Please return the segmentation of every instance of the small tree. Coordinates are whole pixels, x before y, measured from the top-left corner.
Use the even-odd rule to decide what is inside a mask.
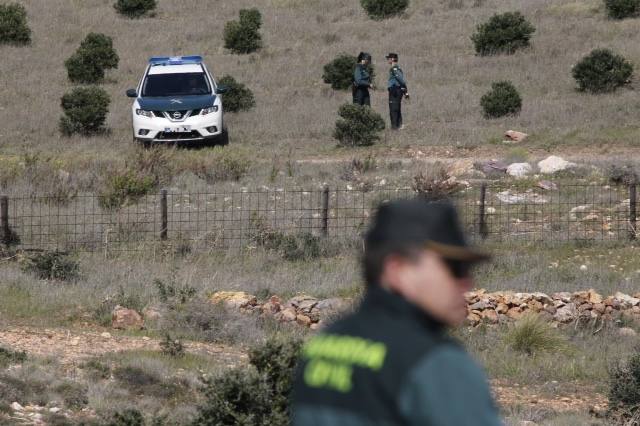
[[[259,32],[262,22],[262,18],[258,9],[255,8],[251,9],[242,9],[239,13],[239,20],[227,22],[224,29],[224,47],[237,54],[246,54],[256,51],[262,47],[262,40]]]
[[[326,64],[323,69],[323,75],[322,77],[324,82],[331,85],[332,89],[337,90],[346,90],[352,87],[354,71],[357,63],[357,57],[347,54],[341,54],[332,61]],[[367,68],[373,82],[375,75],[374,69],[372,64],[368,64]]]
[[[103,89],[96,87],[73,88],[72,92],[65,94],[61,100],[61,104],[64,114],[61,118],[60,123],[60,129],[63,134],[68,136],[77,133],[88,135],[96,134],[104,131],[104,125],[108,112],[108,108],[110,101],[109,95]]]
[[[0,44],[4,43],[13,44],[28,44],[31,40],[31,31],[27,23],[27,14],[25,8],[21,4],[15,3],[9,4],[0,4]]]
[[[624,363],[620,363],[609,370],[609,379],[610,385],[608,394],[609,406],[609,416],[620,421],[614,424],[634,424],[625,422],[638,415],[640,406],[640,353],[636,352]]]
[[[100,33],[90,33],[81,43],[80,47],[76,51],[65,63],[70,81],[77,83],[84,83],[86,84],[97,83],[104,80],[105,70],[117,68],[119,61],[119,57],[113,46],[112,38]]]
[[[227,87],[228,91],[223,94],[223,104],[225,112],[232,112],[247,111],[255,106],[255,99],[252,91],[243,84],[236,81],[235,78],[229,75],[224,75],[218,82],[219,85]]]
[[[606,0],[604,1],[608,16],[613,19],[622,19],[632,17],[637,17],[640,13],[640,0]]]
[[[492,89],[484,95],[482,97],[480,102],[484,113],[485,118],[498,118],[507,115],[516,115],[520,112],[522,105],[522,100],[517,90],[511,82],[506,81],[492,83]]]
[[[369,107],[351,104],[346,104],[341,106],[338,112],[339,118],[336,123],[336,127],[334,133],[334,137],[338,140],[340,145],[347,146],[365,146],[372,145],[379,137],[378,133],[385,129],[385,123],[381,116]]]
[[[409,0],[361,0],[361,4],[371,19],[379,20],[399,15],[405,11],[409,4]]]
[[[140,18],[151,13],[156,7],[156,0],[117,0],[114,6],[117,12],[121,14],[130,18]]]
[[[501,53],[513,54],[516,50],[530,46],[530,39],[535,30],[532,24],[530,24],[520,12],[509,12],[511,13],[497,14],[491,17],[489,21],[478,26],[476,31],[471,38],[474,44],[477,54],[483,55],[489,55]]]
[[[572,74],[578,85],[578,89],[582,91],[588,91],[594,93],[611,92],[624,85],[629,83],[633,72],[633,65],[622,56],[614,53],[607,49],[595,49],[572,68]]]

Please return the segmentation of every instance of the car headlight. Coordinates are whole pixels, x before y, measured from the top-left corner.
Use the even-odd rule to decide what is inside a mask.
[[[152,111],[149,111],[141,109],[136,109],[136,114],[139,115],[145,116],[149,118],[152,118],[154,115]]]
[[[203,109],[201,113],[202,115],[206,115],[212,113],[218,112],[219,108],[218,105],[214,105],[214,106],[206,108]]]

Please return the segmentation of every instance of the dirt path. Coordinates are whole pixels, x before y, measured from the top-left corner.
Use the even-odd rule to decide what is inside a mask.
[[[159,340],[146,337],[138,337],[115,335],[109,332],[91,331],[74,331],[63,329],[40,329],[29,327],[10,327],[0,331],[0,344],[15,350],[25,351],[29,354],[44,357],[55,357],[64,365],[72,365],[88,358],[108,353],[137,350],[145,350],[160,351]],[[225,364],[234,365],[240,360],[246,359],[246,354],[230,346],[195,342],[184,342],[185,348],[188,352],[208,355],[216,358]]]

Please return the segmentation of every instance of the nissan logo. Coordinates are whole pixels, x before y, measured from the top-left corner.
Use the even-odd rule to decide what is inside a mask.
[[[172,117],[175,119],[179,119],[183,116],[182,115],[179,111],[175,111],[174,113],[173,111]]]

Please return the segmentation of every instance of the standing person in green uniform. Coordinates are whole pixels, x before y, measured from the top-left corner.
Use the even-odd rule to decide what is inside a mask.
[[[409,98],[409,96],[406,81],[402,70],[398,64],[398,54],[394,53],[390,53],[385,57],[391,67],[389,73],[388,83],[389,101],[389,105],[391,128],[395,130],[404,128],[403,123],[401,109],[402,97]]]
[[[357,63],[354,70],[353,83],[353,102],[354,104],[370,106],[370,98],[369,89],[373,89],[370,72],[369,72],[368,67],[371,61],[371,55],[365,52],[360,52],[357,58]]]
[[[310,339],[304,346],[293,390],[292,426],[497,426],[501,425],[484,373],[460,345],[447,335],[446,328],[460,325],[468,315],[464,293],[472,288],[471,266],[489,257],[467,245],[454,207],[447,203],[430,203],[422,198],[394,202],[381,206],[365,238],[363,266],[367,287],[363,300],[356,311]]]

